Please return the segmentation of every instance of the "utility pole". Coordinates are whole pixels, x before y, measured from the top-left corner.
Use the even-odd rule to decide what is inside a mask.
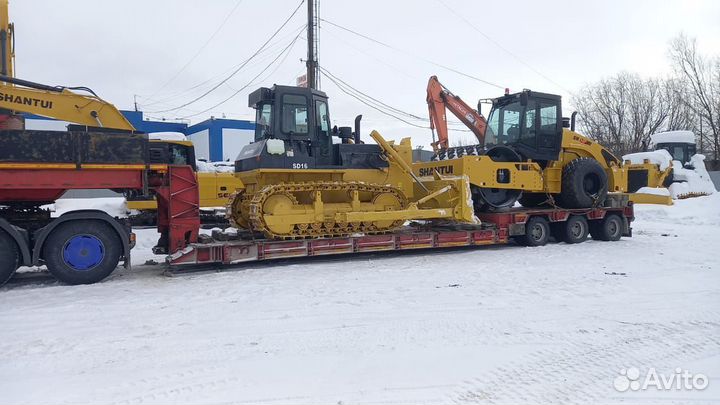
[[[316,0],[307,0],[308,8],[307,38],[308,44],[308,55],[306,63],[307,69],[307,87],[311,89],[317,89],[317,73],[318,71],[316,43],[316,21],[315,12]]]

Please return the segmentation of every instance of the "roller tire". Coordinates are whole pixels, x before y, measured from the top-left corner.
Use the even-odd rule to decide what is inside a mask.
[[[590,158],[582,157],[573,160],[563,168],[562,181],[560,197],[560,201],[563,207],[568,208],[588,208],[601,205],[605,201],[608,191],[608,181],[606,172],[596,160]]]
[[[544,193],[537,193],[523,192],[521,196],[518,201],[524,207],[528,208],[532,208],[539,207],[547,205],[548,195]]]
[[[44,243],[43,256],[49,271],[61,282],[72,285],[97,283],[112,273],[117,266],[123,250],[122,243],[117,233],[109,224],[95,220],[78,220],[62,223],[53,230]],[[95,251],[95,263],[88,264],[87,254],[83,255],[82,249],[77,248],[72,244],[79,243],[77,238],[89,241],[94,248],[101,247]],[[73,260],[86,265],[86,269],[79,264],[73,265]]]
[[[20,265],[20,252],[16,243],[11,236],[0,229],[0,286],[4,285],[9,280]]]

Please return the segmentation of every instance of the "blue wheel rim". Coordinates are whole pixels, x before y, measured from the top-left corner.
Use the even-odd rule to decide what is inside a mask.
[[[100,264],[104,258],[105,254],[105,249],[101,240],[94,236],[90,235],[76,235],[69,240],[65,245],[63,251],[63,260],[68,266],[78,271],[85,271],[90,270]]]

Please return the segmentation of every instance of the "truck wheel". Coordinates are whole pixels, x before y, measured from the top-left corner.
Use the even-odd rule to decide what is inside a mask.
[[[607,174],[597,161],[591,158],[582,157],[573,160],[563,168],[560,198],[561,204],[566,208],[587,208],[599,205],[603,203],[607,196],[608,190],[608,183]]]
[[[534,216],[529,219],[525,225],[525,234],[516,238],[516,241],[522,245],[527,246],[543,246],[548,242],[550,235],[550,229],[549,222],[544,217]]]
[[[122,250],[122,244],[115,230],[109,225],[101,221],[87,220],[77,220],[60,224],[49,236],[45,242],[43,250],[44,254],[44,259],[49,271],[58,279],[63,282],[71,285],[95,283],[107,277],[117,267]]]
[[[0,230],[0,286],[4,285],[12,276],[19,266],[20,262],[20,252],[16,243],[6,232]]]
[[[603,220],[591,221],[593,222],[590,227],[590,233],[594,240],[609,241],[616,241],[620,239],[622,235],[623,221],[619,215],[615,214],[609,214]]]
[[[563,224],[562,240],[568,244],[572,244],[584,242],[586,240],[589,233],[589,225],[587,220],[584,216],[578,215],[571,215]]]

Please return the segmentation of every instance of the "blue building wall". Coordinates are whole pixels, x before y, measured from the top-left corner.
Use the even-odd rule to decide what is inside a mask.
[[[185,131],[186,135],[192,134],[206,130],[208,130],[208,134],[210,161],[223,161],[223,129],[255,130],[255,122],[244,120],[220,119],[212,118],[191,126]]]
[[[122,110],[120,111],[137,130],[148,133],[153,132],[176,132],[185,133],[189,125],[185,123],[158,121],[152,121],[144,120],[143,112],[139,111],[128,111]]]
[[[157,121],[150,121],[144,120],[143,112],[139,111],[130,111],[122,110],[120,111],[131,124],[139,131],[148,133],[153,132],[176,132],[185,133],[188,126],[188,124],[184,123]],[[22,114],[26,119],[55,121],[54,119],[32,114]]]

